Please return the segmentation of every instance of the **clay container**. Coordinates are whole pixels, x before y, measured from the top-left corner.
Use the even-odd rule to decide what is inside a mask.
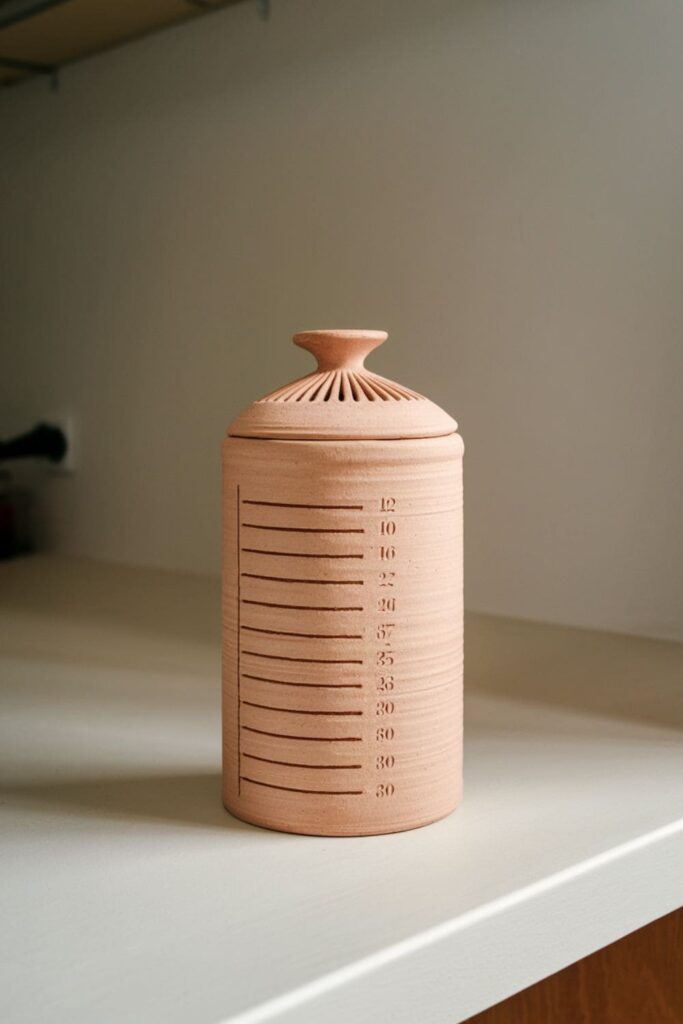
[[[429,400],[364,368],[364,357],[387,337],[383,331],[314,331],[295,335],[294,342],[316,355],[318,370],[253,403],[231,424],[223,448],[223,792],[225,808],[241,819],[268,828],[307,834],[347,836],[394,832],[424,825],[450,813],[461,799],[463,623],[462,590],[462,442],[452,418]]]

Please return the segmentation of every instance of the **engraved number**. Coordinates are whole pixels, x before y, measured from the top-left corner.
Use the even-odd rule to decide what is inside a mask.
[[[395,792],[395,786],[391,783],[384,784],[378,784],[375,793],[378,798],[384,797],[388,797],[393,796]]]
[[[379,693],[389,693],[395,689],[395,678],[393,674],[386,674],[385,670],[394,665],[395,655],[391,650],[393,633],[397,625],[393,622],[379,621],[375,628],[375,640],[385,648],[376,652],[376,664],[384,674],[377,676],[376,688]],[[375,705],[375,714],[379,717],[392,716],[396,710],[394,700],[378,699]],[[397,522],[392,518],[381,518],[379,532],[382,537],[394,537],[397,531]],[[378,772],[393,768],[396,760],[394,754],[378,754],[375,760],[375,767]],[[386,743],[395,739],[395,729],[389,725],[376,728],[375,735],[376,743]],[[392,562],[398,557],[394,544],[382,544],[379,548],[379,558],[381,562]],[[392,613],[396,611],[396,597],[377,598],[377,613]],[[374,794],[378,798],[393,797],[396,788],[392,782],[377,783]],[[395,587],[396,571],[379,571],[378,582],[380,587]],[[390,514],[396,512],[396,497],[385,496],[380,499],[380,512]]]

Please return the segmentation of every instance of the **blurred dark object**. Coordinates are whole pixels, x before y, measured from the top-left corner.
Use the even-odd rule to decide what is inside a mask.
[[[34,505],[31,491],[17,484],[9,471],[0,467],[0,559],[7,559],[34,550]],[[46,423],[40,423],[31,430],[8,440],[0,442],[0,464],[11,460],[44,459],[54,464],[60,463],[65,457],[68,445],[66,436],[60,428]]]
[[[7,441],[0,441],[0,462],[5,461],[26,458],[46,458],[52,462],[59,463],[64,457],[67,450],[67,441],[63,431],[59,428],[42,422],[28,432]]]
[[[32,507],[31,495],[27,490],[16,486],[10,473],[0,469],[0,559],[8,559],[20,554],[28,553],[33,550]]]

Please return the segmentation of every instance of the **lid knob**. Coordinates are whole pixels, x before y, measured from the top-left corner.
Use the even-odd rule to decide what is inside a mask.
[[[317,358],[319,371],[362,369],[367,355],[387,339],[387,333],[383,331],[359,330],[319,330],[296,333],[293,339],[295,344],[310,351]]]

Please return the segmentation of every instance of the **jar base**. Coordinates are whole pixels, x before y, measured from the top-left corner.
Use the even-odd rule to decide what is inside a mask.
[[[299,828],[282,825],[276,825],[255,815],[240,811],[230,806],[223,800],[224,809],[231,815],[241,821],[254,826],[271,831],[300,835],[336,838],[358,838],[366,836],[388,835],[422,828],[449,817],[460,805],[462,801],[461,796],[449,809],[442,813],[407,823],[402,823],[389,827],[369,828],[360,830],[356,828],[350,828],[346,830],[323,828],[305,831]]]

